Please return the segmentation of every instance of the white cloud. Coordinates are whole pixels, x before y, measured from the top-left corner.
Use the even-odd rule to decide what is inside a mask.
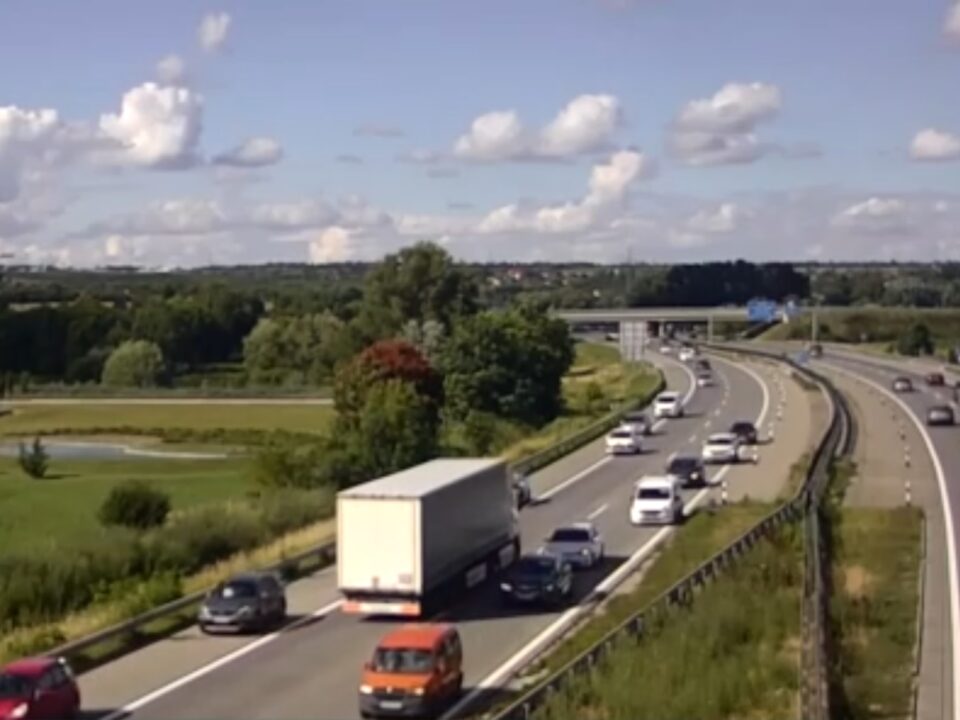
[[[308,248],[309,259],[312,264],[320,264],[346,261],[354,258],[356,252],[355,241],[351,236],[351,230],[337,226],[332,226],[321,231],[310,242]]]
[[[960,41],[960,0],[954,0],[948,11],[944,21],[943,30],[946,36],[950,39],[956,41]]]
[[[213,52],[219,50],[224,44],[227,38],[231,22],[231,16],[225,12],[207,14],[202,20],[198,30],[198,39],[201,46],[206,52]]]
[[[214,164],[236,167],[262,167],[278,163],[284,157],[284,152],[280,143],[274,138],[260,136],[250,138],[238,145],[217,155],[213,159]]]
[[[934,161],[951,160],[960,158],[960,137],[950,133],[931,128],[927,128],[918,132],[913,139],[910,150],[913,159],[923,161]]]
[[[82,235],[88,236],[99,235],[165,235],[204,234],[223,231],[227,228],[229,223],[226,213],[219,203],[213,200],[198,198],[185,198],[153,202],[145,210],[121,216],[94,224]]]
[[[697,213],[690,218],[687,224],[691,231],[714,234],[730,233],[737,229],[740,222],[750,216],[749,212],[735,204],[727,202],[712,210],[704,210]]]
[[[43,162],[51,151],[61,126],[58,112],[52,109],[27,110],[14,106],[0,107],[0,203],[9,202],[17,198],[20,192],[24,174],[32,162]]]
[[[249,222],[261,227],[276,230],[284,230],[313,228],[334,223],[339,220],[339,214],[331,205],[322,200],[303,200],[283,203],[265,203],[254,206],[249,213]]]
[[[154,168],[180,168],[192,166],[197,161],[196,150],[202,130],[203,98],[187,88],[168,86],[162,87],[149,81],[130,90],[123,97],[119,113],[102,115],[98,126],[103,134],[121,144],[124,148],[117,159],[119,162]]]
[[[512,160],[566,158],[606,148],[621,122],[621,103],[615,96],[604,94],[585,94],[572,99],[555,118],[539,131],[527,131],[516,110],[497,110],[477,117],[466,132],[454,143],[454,154],[465,159],[489,162]]]
[[[754,162],[775,146],[759,141],[755,131],[762,122],[770,120],[778,114],[782,103],[782,92],[774,85],[755,82],[750,84],[730,83],[724,86],[711,97],[690,101],[679,112],[672,123],[668,145],[674,155],[684,163],[693,166],[703,166]]]
[[[589,182],[589,192],[585,202],[592,205],[614,202],[621,200],[629,186],[641,177],[651,177],[655,172],[655,168],[652,162],[642,153],[630,150],[615,152],[606,163],[598,164],[593,167]]]
[[[851,228],[857,231],[869,234],[886,234],[906,231],[908,223],[906,203],[899,198],[893,197],[882,198],[874,196],[848,207],[834,217],[833,222],[836,226]]]
[[[159,81],[164,84],[171,85],[175,85],[182,84],[186,78],[186,63],[182,58],[175,54],[171,54],[161,59],[156,66],[156,74]]]

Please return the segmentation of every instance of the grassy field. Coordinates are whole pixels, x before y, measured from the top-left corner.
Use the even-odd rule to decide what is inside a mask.
[[[941,346],[960,341],[960,309],[914,309],[898,308],[854,307],[832,311],[820,311],[819,316],[819,337],[823,341],[878,344],[884,346],[894,343],[913,323],[922,322],[928,326],[937,344]],[[807,313],[787,324],[776,325],[761,336],[761,340],[777,341],[788,340],[808,340],[811,336],[811,315]]]
[[[681,615],[671,622],[652,626],[638,645],[628,641],[618,644],[593,672],[574,681],[532,716],[538,720],[572,720],[583,718],[618,720],[708,720],[737,717],[754,720],[796,717],[800,654],[800,610],[803,576],[802,543],[794,525],[762,544],[697,596],[689,607],[672,611]]]
[[[4,508],[0,520],[0,547],[7,552],[35,548],[46,541],[63,546],[100,532],[95,513],[109,490],[120,481],[132,478],[145,480],[170,494],[174,510],[243,495],[250,487],[246,460],[165,460],[141,459],[125,461],[57,461],[51,464],[50,477],[40,480],[28,479],[11,459],[0,459],[0,507]]]
[[[922,521],[920,511],[914,508],[882,509],[844,507],[835,531],[836,548],[833,566],[835,595],[831,609],[832,619],[839,634],[840,674],[846,708],[839,708],[843,716],[852,720],[867,720],[908,716],[918,607]]]
[[[98,404],[28,405],[15,407],[12,413],[0,417],[0,435],[17,435],[70,430],[76,434],[91,433],[106,429],[130,428],[135,430],[170,429],[197,430],[284,430],[315,433],[323,433],[333,418],[333,406],[299,404],[295,403],[276,405],[245,405],[201,404],[175,405],[120,405]]]

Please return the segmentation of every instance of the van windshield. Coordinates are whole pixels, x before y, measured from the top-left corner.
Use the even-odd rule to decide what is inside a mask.
[[[372,663],[375,672],[420,674],[432,672],[433,667],[433,656],[431,651],[420,649],[391,648],[387,649],[376,649]]]
[[[637,497],[638,499],[651,500],[665,500],[670,498],[670,491],[666,488],[641,488],[638,492]]]

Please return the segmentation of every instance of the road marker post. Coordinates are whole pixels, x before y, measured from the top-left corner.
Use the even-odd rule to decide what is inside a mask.
[[[905,480],[905,503],[908,508],[911,506],[912,502],[911,483],[908,476]]]
[[[725,474],[721,481],[721,505],[725,507],[728,503],[728,499],[727,482]]]

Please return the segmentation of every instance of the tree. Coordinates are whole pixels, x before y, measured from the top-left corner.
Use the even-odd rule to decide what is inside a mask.
[[[162,525],[166,520],[171,508],[169,496],[162,492],[139,480],[130,480],[115,486],[104,500],[98,512],[98,519],[104,526],[121,526],[140,530],[144,530]]]
[[[357,424],[371,388],[390,380],[400,380],[411,384],[414,390],[437,417],[443,401],[443,384],[440,376],[416,347],[405,340],[383,340],[373,344],[358,355],[338,372],[334,388],[334,402],[338,415],[347,426]]]
[[[18,454],[18,463],[22,470],[31,478],[38,479],[45,477],[49,466],[49,457],[39,437],[35,437],[34,441],[28,450],[23,443],[19,443]]]
[[[160,347],[155,343],[142,340],[124,342],[112,352],[104,365],[102,379],[104,385],[120,387],[151,387],[158,384],[164,371],[164,358]]]
[[[257,381],[277,382],[292,379],[304,384],[318,384],[329,380],[337,363],[352,355],[357,350],[351,331],[344,323],[329,312],[294,317],[262,318],[243,342],[244,364],[251,378]]]
[[[439,360],[446,334],[445,328],[439,321],[433,320],[419,321],[411,318],[403,328],[402,338],[413,345],[432,363]]]
[[[324,472],[323,457],[326,446],[320,441],[307,443],[281,436],[261,447],[255,455],[253,463],[253,480],[259,485],[266,487],[292,487],[306,489],[311,489],[320,487],[329,481]]]
[[[904,333],[899,337],[897,345],[898,352],[903,355],[915,356],[923,354],[926,355],[932,354],[934,350],[934,343],[929,329],[924,323],[915,323]]]
[[[476,313],[478,289],[473,278],[454,266],[450,255],[439,246],[431,243],[421,242],[384,258],[367,276],[364,283],[364,297],[361,312],[362,324],[370,339],[379,339],[398,333],[409,320],[423,321],[436,320],[449,330],[456,318]]]
[[[550,318],[537,308],[528,306],[505,312],[487,312],[468,319],[457,326],[444,351],[443,362],[446,408],[453,420],[464,420],[471,410],[490,413],[532,425],[540,425],[554,418],[563,410],[562,379],[573,363],[574,349],[568,326],[563,321]]]
[[[418,393],[412,384],[399,379],[389,379],[372,386],[367,393],[356,423],[339,432],[347,449],[357,460],[367,477],[381,476],[425,461],[435,456],[438,449],[438,424],[435,410],[429,400]]]

